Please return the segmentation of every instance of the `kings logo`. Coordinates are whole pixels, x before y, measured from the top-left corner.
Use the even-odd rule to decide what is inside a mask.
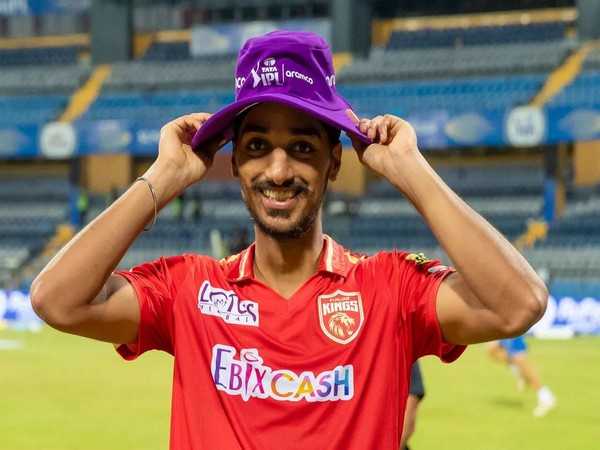
[[[346,292],[338,290],[331,294],[318,296],[318,311],[320,327],[325,335],[336,343],[343,344],[348,344],[356,338],[364,321],[364,315],[361,294],[357,292]]]

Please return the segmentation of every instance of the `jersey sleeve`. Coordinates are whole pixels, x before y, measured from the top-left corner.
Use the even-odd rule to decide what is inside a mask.
[[[133,360],[148,350],[160,350],[173,354],[173,309],[179,286],[186,271],[186,256],[181,256],[162,258],[136,266],[126,271],[118,271],[114,273],[121,276],[131,284],[135,291],[140,309],[140,320],[137,338],[135,342],[118,346],[117,351],[125,360]]]
[[[379,254],[380,262],[386,267],[381,273],[387,273],[393,296],[398,305],[399,321],[407,330],[407,335],[414,360],[427,355],[436,355],[445,362],[451,362],[457,359],[465,350],[465,346],[451,344],[444,339],[438,319],[437,312],[437,294],[440,286],[444,279],[455,271],[451,268],[444,265],[438,260],[429,260],[422,254],[398,252],[388,252]]]

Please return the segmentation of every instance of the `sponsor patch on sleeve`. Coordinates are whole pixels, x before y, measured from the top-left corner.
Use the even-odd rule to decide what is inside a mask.
[[[432,261],[432,260],[428,258],[423,254],[425,253],[411,253],[406,255],[405,259],[414,263],[419,266],[426,264]]]

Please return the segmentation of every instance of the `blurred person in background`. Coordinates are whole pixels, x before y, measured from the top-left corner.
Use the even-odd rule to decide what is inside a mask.
[[[411,369],[409,393],[406,404],[406,409],[404,419],[404,423],[400,445],[400,450],[410,450],[408,444],[416,428],[416,421],[418,409],[422,400],[425,396],[425,389],[419,362],[416,360]]]
[[[327,42],[312,33],[278,31],[248,40],[240,52],[236,72],[236,100],[215,114],[198,113],[180,117],[162,127],[157,160],[115,203],[95,219],[58,253],[32,283],[31,298],[37,313],[58,330],[116,344],[119,354],[128,361],[154,348],[175,355],[170,445],[172,449],[205,448],[224,450],[286,448],[349,450],[396,448],[400,442],[411,368],[418,358],[432,353],[448,363],[458,358],[468,344],[521,335],[543,314],[548,296],[544,284],[515,248],[443,182],[419,151],[413,126],[393,115],[359,119],[336,90],[332,56]],[[141,232],[156,220],[157,212],[194,183],[201,182],[210,168],[216,151],[229,139],[233,139],[232,170],[240,183],[242,197],[254,221],[255,242],[239,253],[221,260],[191,253],[158,259],[121,272],[114,269]],[[414,205],[448,254],[456,270],[417,254],[390,250],[370,257],[357,256],[323,233],[322,203],[329,182],[336,179],[341,163],[340,131],[348,133],[361,163],[391,183]]]
[[[77,204],[76,204],[78,215],[79,226],[84,227],[87,221],[87,217],[89,209],[89,197],[86,189],[81,188],[79,192],[77,199]]]
[[[174,215],[178,222],[184,222],[185,217],[185,213],[186,199],[185,193],[181,193],[180,195],[176,197],[173,201]]]
[[[506,364],[517,379],[517,389],[522,392],[527,385],[537,394],[537,404],[533,411],[534,417],[543,417],[556,406],[556,398],[550,388],[542,384],[539,374],[527,356],[527,345],[523,336],[510,339],[505,339],[489,343],[488,351],[491,357],[495,360]]]
[[[199,223],[202,219],[202,214],[203,210],[201,194],[197,191],[191,193],[190,204],[191,202],[191,218],[194,223]]]

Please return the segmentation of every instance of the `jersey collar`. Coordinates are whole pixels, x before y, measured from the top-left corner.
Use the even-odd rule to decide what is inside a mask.
[[[353,255],[329,236],[324,234],[323,250],[322,250],[317,271],[338,275],[345,278],[350,270],[360,259],[360,258]],[[254,278],[253,268],[254,260],[255,242],[239,254],[231,256],[224,261],[228,267],[226,268],[227,278],[229,282],[239,282]]]

